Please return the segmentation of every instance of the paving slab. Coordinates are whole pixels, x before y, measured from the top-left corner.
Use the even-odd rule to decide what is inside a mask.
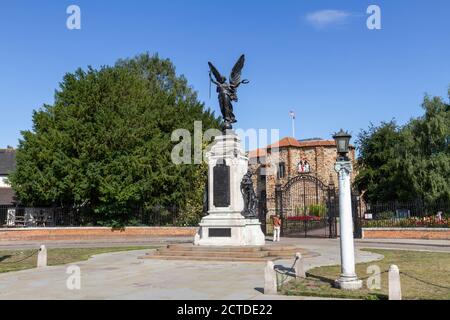
[[[108,253],[95,256],[87,261],[71,264],[79,266],[81,271],[81,290],[68,290],[66,284],[69,276],[66,272],[68,266],[58,266],[0,274],[0,299],[45,299],[49,300],[74,299],[171,299],[191,300],[208,299],[229,300],[270,299],[260,292],[264,285],[264,271],[265,263],[217,262],[187,261],[145,260],[137,259],[149,250],[138,251]],[[312,243],[305,243],[305,248],[320,253],[320,256],[305,259],[305,269],[323,265],[334,265],[340,262],[338,242],[321,241]],[[357,250],[356,262],[372,261],[383,258],[382,256]],[[277,261],[276,264],[289,267],[293,264],[294,256],[292,259]],[[276,295],[276,299],[293,299]],[[308,298],[296,297],[295,299],[312,299]]]

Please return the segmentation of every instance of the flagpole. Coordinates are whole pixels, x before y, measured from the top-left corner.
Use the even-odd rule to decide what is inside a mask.
[[[290,111],[290,115],[292,122],[292,137],[295,138],[295,115],[294,111]]]
[[[292,124],[293,136],[295,139],[295,117],[292,118]]]

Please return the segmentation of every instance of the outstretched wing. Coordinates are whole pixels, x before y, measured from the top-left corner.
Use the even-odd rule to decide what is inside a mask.
[[[211,62],[208,62],[208,64],[210,68],[210,70],[214,76],[217,82],[221,83],[225,82],[226,79],[223,77]]]
[[[233,68],[231,74],[230,79],[230,83],[231,85],[236,87],[240,84],[241,80],[241,73],[244,66],[245,60],[245,55],[242,55],[237,62]]]

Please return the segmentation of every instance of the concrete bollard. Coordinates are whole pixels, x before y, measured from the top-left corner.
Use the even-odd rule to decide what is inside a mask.
[[[277,293],[277,279],[276,272],[274,268],[274,264],[273,261],[268,261],[266,266],[265,269],[265,279],[264,290],[264,294],[269,295],[276,295]]]
[[[303,261],[301,253],[296,253],[296,259],[295,270],[296,278],[306,278],[306,275],[304,269]]]
[[[37,261],[37,268],[47,267],[47,250],[45,246],[46,245],[41,245],[40,249],[39,250]]]
[[[197,246],[198,246],[201,238],[200,237],[199,233],[196,233],[195,237],[194,238],[194,245]]]
[[[388,275],[389,281],[388,285],[389,287],[389,300],[402,300],[401,286],[400,277],[400,272],[398,266],[394,265],[391,265],[389,269],[389,277]]]

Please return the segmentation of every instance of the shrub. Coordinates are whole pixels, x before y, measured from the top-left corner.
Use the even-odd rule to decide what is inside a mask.
[[[386,220],[395,218],[395,213],[391,211],[386,211],[376,214],[376,220]]]
[[[309,208],[309,214],[312,216],[320,217],[324,217],[326,215],[327,209],[324,205],[310,205]]]

